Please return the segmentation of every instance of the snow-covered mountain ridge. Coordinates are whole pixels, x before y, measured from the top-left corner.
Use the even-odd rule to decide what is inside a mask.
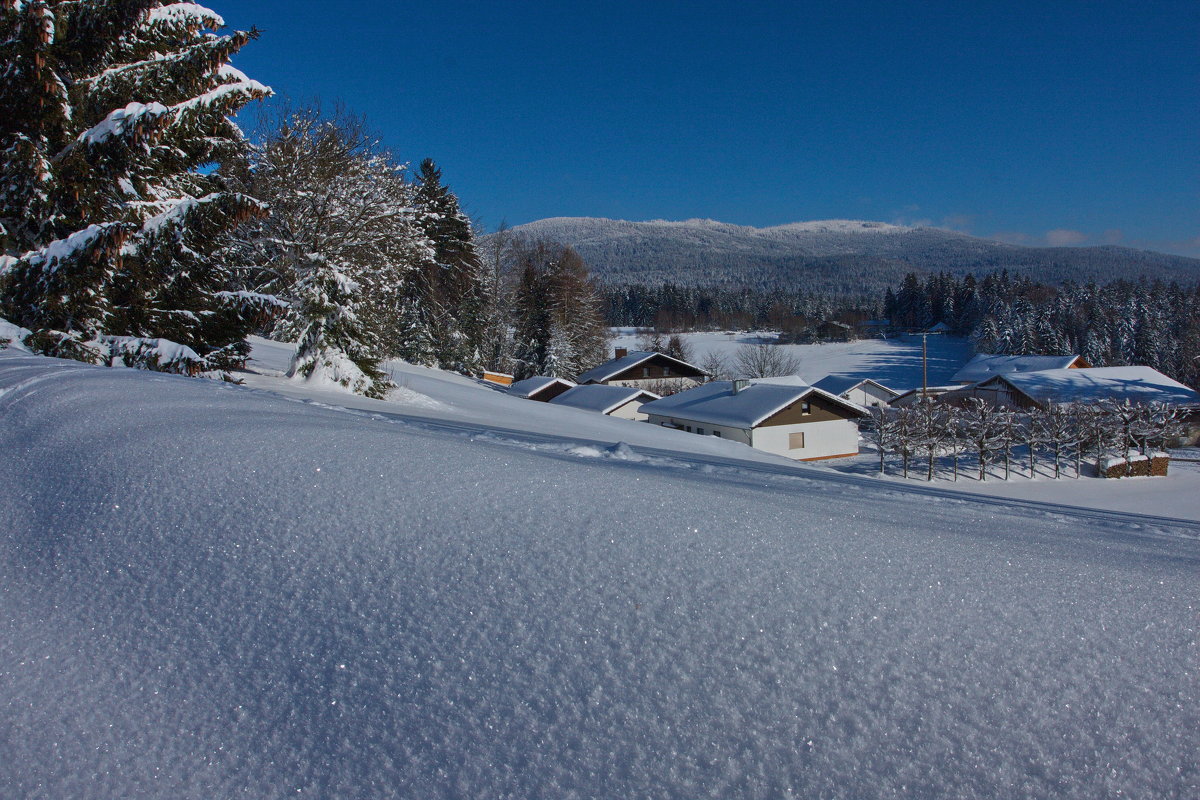
[[[628,283],[741,286],[765,291],[799,287],[838,293],[882,292],[885,287],[897,285],[906,272],[926,273],[945,270],[958,275],[1006,269],[1048,281],[1130,278],[1138,275],[1187,281],[1200,278],[1200,260],[1115,246],[1057,248],[1020,246],[936,228],[906,226],[863,220],[821,220],[758,228],[703,219],[638,222],[587,217],[555,217],[513,227],[512,233],[561,241],[578,249],[600,281],[614,286]]]

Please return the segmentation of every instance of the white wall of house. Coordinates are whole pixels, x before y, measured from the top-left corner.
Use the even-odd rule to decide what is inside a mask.
[[[791,458],[804,460],[857,454],[859,434],[856,423],[847,419],[754,428],[751,445],[757,449]],[[792,434],[803,433],[803,448],[794,448]]]
[[[696,422],[679,418],[673,418],[650,414],[648,420],[651,424],[664,425],[700,435],[719,436],[726,439],[750,445],[751,439],[750,431],[745,429]]]
[[[859,433],[857,423],[849,420],[838,420],[763,427],[750,430],[649,414],[647,421],[652,424],[665,425],[696,434],[707,435],[716,435],[729,440],[743,443],[764,451],[799,460],[858,454]],[[792,448],[794,433],[804,433],[804,448]]]
[[[635,399],[627,402],[610,412],[609,416],[625,419],[639,421],[644,421],[648,420],[648,415],[642,412],[641,408],[645,401]]]
[[[873,384],[863,384],[844,393],[843,397],[851,402],[867,408],[874,406],[886,406],[895,395],[886,392]]]

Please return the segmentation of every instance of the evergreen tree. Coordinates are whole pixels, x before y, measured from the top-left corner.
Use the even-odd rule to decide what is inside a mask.
[[[481,260],[477,255],[471,223],[461,209],[458,199],[442,182],[442,172],[430,158],[422,160],[416,179],[415,203],[419,213],[419,223],[433,247],[433,258],[427,262],[421,277],[427,307],[432,310],[436,321],[431,330],[437,362],[444,368],[468,374],[478,373],[482,368],[480,353],[484,347],[489,318],[487,280]]]
[[[225,246],[230,229],[265,210],[252,198],[229,190],[226,173],[245,153],[242,134],[230,117],[248,103],[271,92],[232,67],[228,59],[257,35],[254,31],[217,35],[224,22],[218,15],[197,5],[149,0],[104,3],[42,0],[0,3],[0,56],[8,68],[0,90],[0,148],[5,152],[0,190],[0,233],[4,262],[0,306],[4,315],[32,330],[31,344],[44,353],[102,362],[123,337],[164,337],[199,354],[188,370],[227,367],[244,357],[243,337],[260,316],[277,305],[271,297],[234,292],[230,267],[213,255]]]
[[[589,278],[586,264],[572,248],[546,241],[516,243],[514,250],[520,269],[520,277],[514,300],[514,374],[518,379],[535,375],[551,375],[571,378],[603,361],[607,352],[607,330],[600,312],[599,296]]]
[[[338,111],[329,116],[316,106],[285,111],[265,129],[263,144],[252,152],[253,171],[246,177],[248,189],[271,204],[272,216],[244,227],[239,234],[248,258],[261,266],[248,278],[249,288],[277,293],[292,302],[289,312],[276,324],[273,335],[292,341],[306,342],[311,351],[345,353],[370,381],[336,381],[377,395],[383,391],[375,365],[381,357],[403,357],[415,363],[433,364],[431,320],[414,277],[432,260],[433,248],[414,218],[413,191],[404,174],[357,117]],[[328,366],[336,371],[336,359],[302,359],[307,371]]]
[[[298,266],[300,277],[295,287],[297,298],[297,320],[300,324],[297,348],[288,375],[331,380],[356,393],[377,398],[384,396],[392,384],[380,370],[377,352],[372,346],[372,337],[359,315],[360,299],[359,286],[340,269],[319,254],[307,254]]]

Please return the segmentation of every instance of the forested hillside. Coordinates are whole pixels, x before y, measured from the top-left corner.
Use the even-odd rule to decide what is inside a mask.
[[[707,220],[633,222],[593,218],[550,218],[513,228],[514,233],[557,240],[576,248],[601,283],[613,286],[632,284],[726,287],[766,292],[799,290],[836,295],[877,294],[896,284],[911,270],[921,274],[946,271],[954,275],[981,274],[1001,269],[1053,283],[1071,279],[1104,281],[1141,275],[1168,280],[1192,281],[1200,277],[1200,260],[1115,246],[1042,248],[1016,246],[940,229],[898,226],[879,222],[836,220],[799,223],[767,228],[746,227]]]

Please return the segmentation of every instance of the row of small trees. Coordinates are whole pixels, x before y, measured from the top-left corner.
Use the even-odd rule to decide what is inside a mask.
[[[1106,399],[1095,404],[1053,405],[1045,409],[1035,408],[1019,412],[999,408],[973,397],[961,406],[926,401],[910,407],[871,409],[871,416],[862,433],[878,449],[880,474],[885,473],[887,453],[900,457],[903,477],[908,477],[913,463],[922,463],[928,480],[934,480],[938,460],[950,460],[953,479],[957,480],[961,458],[973,456],[977,460],[978,480],[986,480],[989,466],[1002,466],[1005,480],[1010,476],[1022,447],[1031,478],[1036,472],[1039,456],[1051,466],[1054,479],[1064,476],[1064,465],[1072,464],[1074,477],[1080,477],[1084,460],[1091,457],[1098,463],[1107,456],[1121,455],[1128,466],[1134,452],[1143,453],[1164,447],[1183,433],[1179,409],[1163,403],[1130,404]]]

